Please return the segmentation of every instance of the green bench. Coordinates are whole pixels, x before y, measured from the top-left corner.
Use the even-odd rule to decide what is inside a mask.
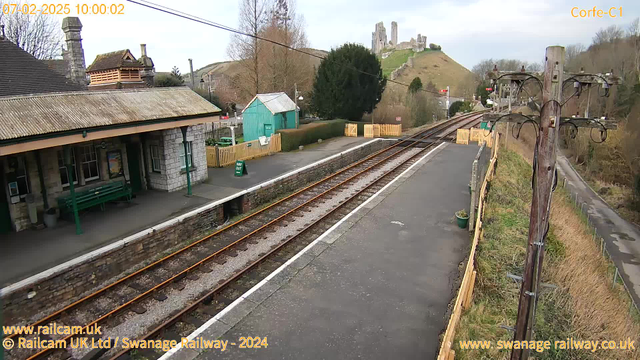
[[[118,181],[90,189],[81,191],[76,191],[75,193],[77,208],[79,210],[90,208],[97,205],[100,205],[102,210],[105,211],[104,203],[126,197],[127,201],[130,201],[132,196],[132,189],[123,181]],[[73,208],[72,200],[70,195],[57,198],[58,206],[61,213],[72,212]]]

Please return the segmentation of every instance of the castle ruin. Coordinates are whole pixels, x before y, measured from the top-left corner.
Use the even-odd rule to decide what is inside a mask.
[[[427,45],[427,37],[420,34],[417,35],[417,39],[411,38],[410,41],[398,42],[398,27],[397,22],[393,21],[391,23],[391,39],[388,41],[386,30],[382,21],[375,25],[375,30],[372,34],[372,44],[371,49],[374,54],[381,55],[384,49],[393,49],[398,50],[411,49],[415,52],[420,52],[426,49]]]

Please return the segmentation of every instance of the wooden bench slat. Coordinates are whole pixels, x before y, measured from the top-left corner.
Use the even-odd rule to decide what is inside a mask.
[[[125,182],[120,181],[81,191],[76,193],[76,203],[78,210],[80,210],[103,204],[110,201],[116,200],[125,196],[129,201],[131,198],[132,192]],[[73,206],[73,202],[70,196],[64,196],[57,199],[61,212],[66,212],[71,210]]]

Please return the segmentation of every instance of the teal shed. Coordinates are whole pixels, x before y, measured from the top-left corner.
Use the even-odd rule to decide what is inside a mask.
[[[296,104],[283,92],[277,93],[257,94],[243,110],[243,126],[244,140],[247,141],[257,140],[260,136],[269,136],[278,130],[285,129],[292,129],[297,128],[296,117]]]

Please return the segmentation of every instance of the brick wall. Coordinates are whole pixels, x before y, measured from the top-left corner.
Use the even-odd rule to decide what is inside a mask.
[[[182,221],[170,227],[148,234],[130,242],[125,246],[114,249],[43,279],[32,285],[17,290],[8,295],[3,295],[3,301],[6,324],[12,324],[22,316],[29,316],[38,312],[51,311],[52,304],[69,304],[79,299],[81,295],[99,286],[108,280],[119,277],[155,260],[161,254],[167,250],[176,246],[198,238],[211,231],[224,221],[225,216],[234,214],[224,214],[225,208],[233,212],[246,212],[311,183],[391,144],[386,141],[377,141],[368,145],[258,189],[237,199],[230,200],[231,206],[219,205]],[[36,291],[36,296],[28,300],[27,294],[32,291]],[[202,167],[206,170],[206,164]]]

